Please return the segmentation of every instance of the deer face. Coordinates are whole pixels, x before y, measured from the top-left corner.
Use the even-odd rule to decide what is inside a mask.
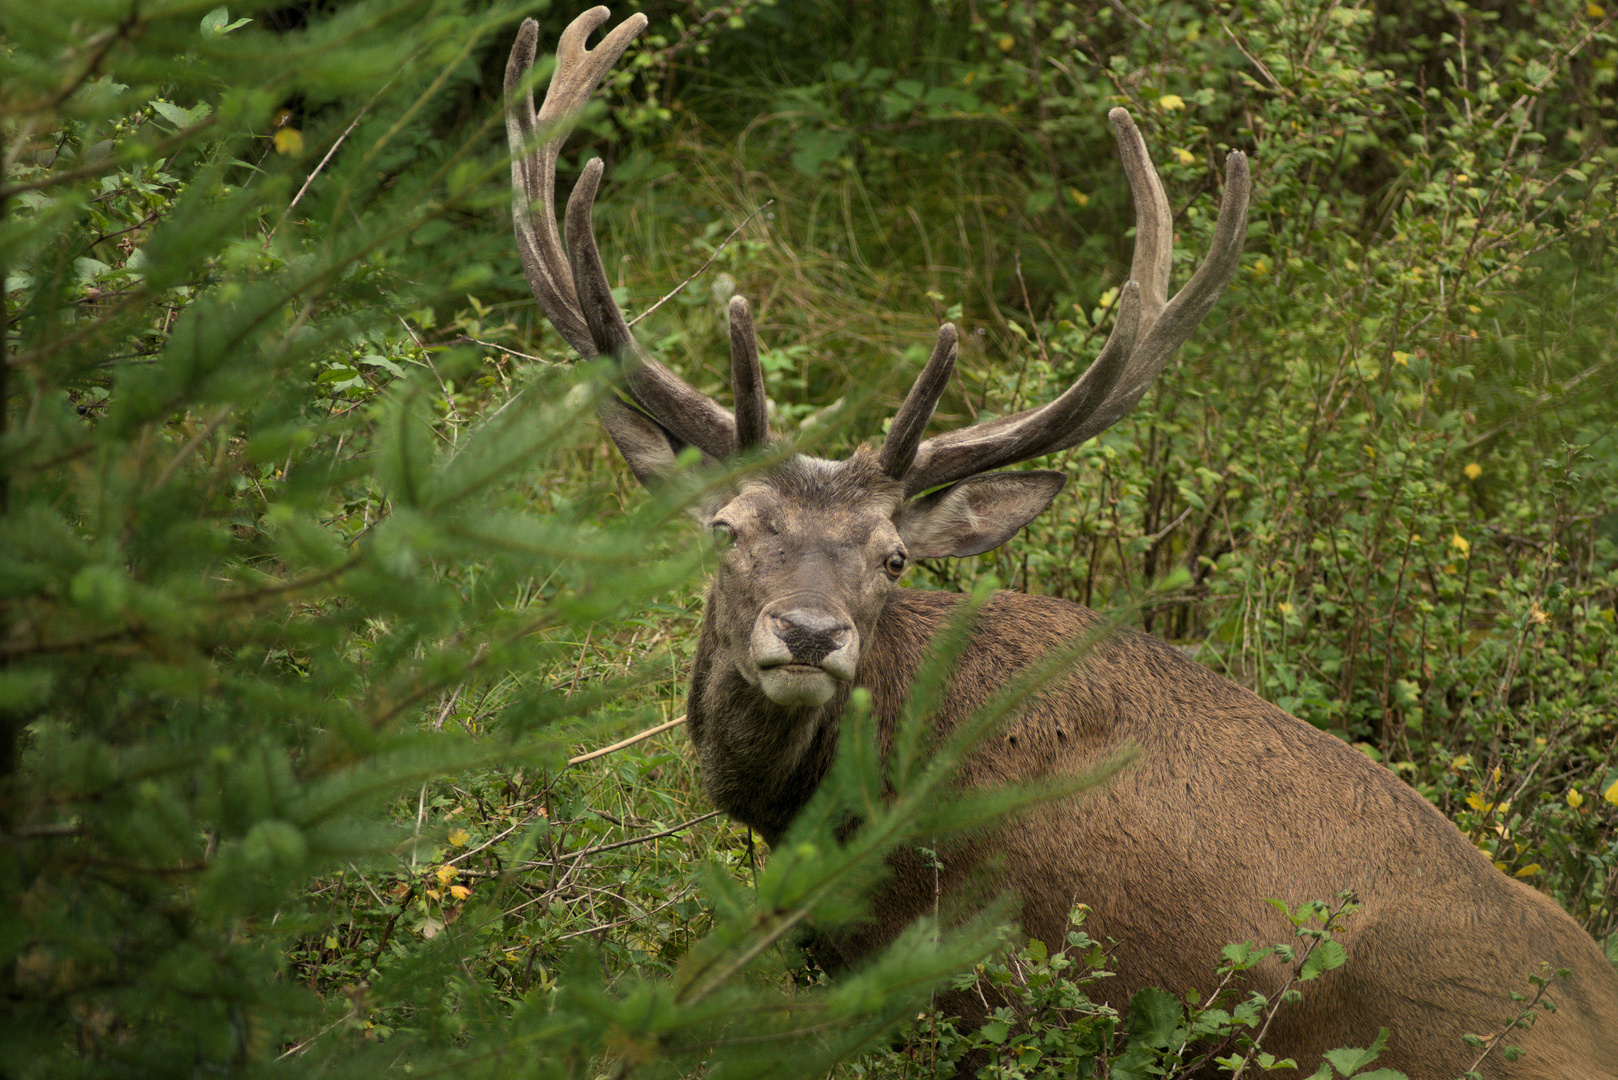
[[[1045,507],[1063,484],[1062,474],[1034,472],[981,475],[920,499],[904,500],[902,483],[885,474],[872,451],[863,449],[844,462],[796,456],[763,478],[746,480],[735,493],[702,515],[721,553],[707,616],[725,658],[743,680],[780,706],[816,707],[830,701],[840,684],[851,682],[884,602],[914,558],[974,554],[1000,545]]]
[[[722,649],[741,678],[781,706],[820,706],[832,698],[838,684],[852,681],[865,642],[887,596],[911,559],[893,519],[901,494],[897,484],[850,463],[798,457],[767,478],[745,482],[735,496],[716,509],[707,524],[722,554],[708,612]]]

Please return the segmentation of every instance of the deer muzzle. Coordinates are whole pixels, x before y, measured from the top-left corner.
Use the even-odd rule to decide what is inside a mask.
[[[815,707],[830,701],[839,683],[853,680],[858,657],[858,632],[848,617],[832,612],[801,608],[774,611],[767,609],[758,616],[751,637],[751,660],[757,670],[759,687],[778,705]]]

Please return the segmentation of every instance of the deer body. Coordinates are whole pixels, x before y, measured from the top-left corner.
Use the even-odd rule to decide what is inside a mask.
[[[1481,1067],[1485,1077],[1606,1078],[1618,1077],[1618,979],[1591,938],[1552,901],[1495,869],[1441,813],[1384,767],[1144,634],[1122,633],[1100,643],[1061,684],[1038,696],[966,763],[962,784],[985,785],[1087,771],[1132,746],[1140,759],[1093,794],[1038,810],[945,856],[944,887],[963,887],[985,851],[997,853],[996,864],[970,887],[1013,893],[1022,930],[1054,947],[1065,940],[1072,905],[1086,903],[1090,936],[1115,942],[1115,977],[1096,985],[1092,995],[1122,1010],[1142,987],[1210,993],[1224,944],[1289,940],[1291,926],[1266,900],[1296,904],[1352,890],[1364,907],[1337,936],[1349,951],[1348,965],[1308,987],[1300,1005],[1282,1009],[1264,1045],[1312,1072],[1327,1049],[1369,1045],[1383,1026],[1394,1032],[1378,1064],[1418,1077],[1457,1077],[1478,1056],[1460,1038],[1504,1029],[1516,1011],[1509,991],[1534,994],[1526,978],[1545,963],[1574,973],[1551,991],[1559,1010],[1506,1040],[1530,1052],[1512,1067],[1491,1055]],[[713,803],[775,843],[818,786],[835,755],[842,709],[854,685],[870,690],[878,744],[884,746],[934,637],[965,597],[896,587],[879,602],[856,674],[821,705],[780,706],[745,676],[754,610],[736,611],[737,588],[723,570],[710,595],[689,688],[688,726]],[[1095,630],[1099,614],[1060,599],[1001,592],[983,608],[933,725],[944,737],[1026,667]],[[835,942],[854,964],[935,907],[935,870],[911,854],[899,854],[870,924]],[[851,509],[850,484],[789,485],[796,519],[776,513],[774,543],[789,546],[800,529],[832,549],[869,530]],[[1274,995],[1284,978],[1278,966],[1254,971],[1255,988]],[[958,1013],[982,1010],[973,994],[946,1003]],[[813,582],[800,582],[794,601],[813,606]],[[820,597],[826,611],[840,606],[834,595]]]
[[[1478,1068],[1488,1078],[1618,1080],[1618,978],[1590,937],[1553,902],[1497,871],[1433,806],[1370,759],[1139,633],[1107,637],[971,755],[958,781],[986,786],[1080,772],[1135,746],[1140,759],[1096,792],[1040,808],[947,850],[941,874],[902,850],[868,920],[837,942],[854,963],[934,907],[936,885],[969,897],[1009,889],[1026,932],[1059,949],[1074,904],[1088,904],[1092,937],[1116,940],[1116,976],[1097,988],[1117,1008],[1143,987],[1207,993],[1226,943],[1286,941],[1292,928],[1266,901],[1295,905],[1353,890],[1363,906],[1341,935],[1349,960],[1281,1009],[1263,1047],[1311,1072],[1326,1049],[1369,1045],[1382,1026],[1394,1032],[1379,1063],[1421,1079],[1454,1077],[1478,1056],[1460,1037],[1499,1032],[1520,1009],[1508,998],[1545,964],[1573,972],[1550,991],[1559,1009],[1505,1040],[1529,1051],[1515,1064],[1490,1054]],[[713,802],[775,843],[818,787],[836,754],[843,708],[856,685],[870,690],[879,746],[886,744],[931,641],[963,598],[897,587],[914,559],[974,555],[1000,546],[1048,506],[1066,480],[1056,471],[991,471],[1077,445],[1125,415],[1221,295],[1239,267],[1249,183],[1245,157],[1230,152],[1218,221],[1203,264],[1178,294],[1167,296],[1174,219],[1139,132],[1125,111],[1110,113],[1136,208],[1135,254],[1110,337],[1089,370],[1049,405],[923,438],[956,359],[956,330],[948,323],[878,450],[863,447],[841,462],[794,455],[692,508],[722,552],[706,609],[689,691],[688,726]],[[537,53],[537,25],[524,23],[506,71],[517,243],[532,291],[553,325],[582,356],[616,356],[624,368],[624,396],[605,398],[599,416],[636,476],[648,484],[678,469],[683,450],[696,449],[705,469],[772,441],[750,311],[740,296],[729,302],[734,414],[694,389],[643,351],[614,301],[589,224],[602,166],[588,163],[567,204],[565,251],[554,211],[555,164],[566,126],[646,21],[633,15],[590,50],[584,41],[609,15],[595,7],[564,30],[544,107],[536,113],[522,81]],[[1087,635],[1100,617],[1065,601],[1002,592],[981,611],[933,723],[942,737],[1033,663]],[[1283,983],[1279,965],[1250,972],[1255,988],[1273,995]]]

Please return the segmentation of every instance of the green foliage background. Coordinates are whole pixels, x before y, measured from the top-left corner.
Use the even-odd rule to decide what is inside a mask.
[[[902,1053],[884,1040],[1001,940],[991,924],[919,929],[871,971],[830,985],[787,944],[799,927],[851,918],[883,852],[1004,811],[1030,792],[940,801],[956,746],[881,805],[882,764],[856,744],[793,839],[769,856],[708,808],[679,730],[573,765],[569,756],[678,716],[699,614],[702,553],[672,493],[642,493],[593,424],[590,384],[524,293],[511,239],[497,86],[521,6],[394,0],[300,9],[60,1],[7,7],[0,29],[0,249],[6,300],[0,457],[0,1060],[7,1075],[769,1073],[924,1074],[962,1044],[933,1017]],[[1609,948],[1618,925],[1618,490],[1611,229],[1618,46],[1598,5],[996,2],[766,3],[647,5],[652,24],[564,156],[609,158],[597,231],[631,312],[693,278],[636,331],[698,386],[724,399],[724,300],[736,290],[753,300],[776,419],[837,451],[880,430],[945,317],[963,327],[962,372],[936,423],[958,425],[1050,399],[1099,349],[1129,258],[1132,216],[1103,116],[1124,103],[1141,122],[1176,211],[1182,281],[1212,226],[1224,150],[1249,151],[1257,186],[1242,276],[1132,418],[1050,463],[1074,479],[1055,507],[998,553],[920,570],[915,586],[973,589],[990,579],[1115,610],[1397,770],[1511,872],[1551,892]],[[1172,1074],[1191,1035],[1239,1052],[1267,1002],[1218,1018],[1154,1000],[1121,1017],[1086,1006],[1083,967],[1038,949],[989,963],[988,977],[1027,991],[1020,1029],[1004,1016],[977,1038],[997,1075]],[[833,825],[852,803],[873,822],[860,845],[840,847]],[[549,44],[575,11],[539,11]]]

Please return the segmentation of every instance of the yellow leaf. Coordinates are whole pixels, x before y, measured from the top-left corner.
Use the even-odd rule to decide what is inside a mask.
[[[1582,804],[1584,800],[1582,794],[1575,788],[1570,788],[1567,793],[1566,798],[1567,803],[1571,808],[1578,809]]]
[[[1467,795],[1466,804],[1474,810],[1481,812],[1487,812],[1494,809],[1494,803],[1484,801],[1480,793],[1474,793]]]
[[[1618,805],[1618,781],[1615,781],[1612,785],[1603,792],[1603,799],[1611,804]]]
[[[457,847],[463,846],[469,841],[470,837],[469,832],[462,828],[458,828],[451,831],[448,835],[447,839],[450,844]]]
[[[1455,757],[1450,764],[1450,769],[1457,772],[1469,767],[1472,761],[1470,755],[1463,754]]]
[[[1499,785],[1501,778],[1501,770],[1499,766],[1495,766],[1492,772],[1492,780],[1494,784]]]
[[[332,950],[336,950],[339,946],[339,942],[335,935],[327,935],[324,940],[323,944],[325,949]]]
[[[1067,187],[1067,194],[1074,204],[1082,208],[1088,204],[1090,197],[1085,193],[1074,187]]]
[[[1480,465],[1475,462],[1471,462],[1464,467],[1463,471],[1468,480],[1477,480],[1482,474],[1482,469]]]
[[[1503,872],[1507,871],[1507,864],[1502,861],[1495,861],[1494,864],[1495,868]]]
[[[1185,101],[1178,95],[1169,94],[1161,96],[1158,100],[1158,107],[1164,111],[1172,111],[1183,110],[1185,107]]]
[[[1249,273],[1255,277],[1260,277],[1266,275],[1269,270],[1269,263],[1264,257],[1257,257],[1249,265]]]
[[[300,130],[290,127],[282,127],[274,133],[273,142],[277,153],[284,155],[299,156],[303,151],[303,138]]]
[[[456,899],[461,900],[465,900],[471,895],[471,891],[468,887],[461,885],[455,885],[450,887],[449,892]]]
[[[1529,615],[1529,622],[1534,625],[1544,625],[1548,623],[1548,614],[1540,608],[1537,600],[1531,602],[1531,609]]]
[[[1407,366],[1412,355],[1406,352],[1394,351],[1392,357],[1395,363],[1402,366]]]
[[[1181,148],[1173,148],[1171,151],[1181,165],[1190,165],[1195,161],[1195,157],[1189,150]]]
[[[1588,18],[1597,20],[1605,17],[1605,11],[1600,5],[1593,3],[1587,3],[1585,11]]]
[[[1463,537],[1458,532],[1454,532],[1450,544],[1459,553],[1462,558],[1468,558],[1470,551],[1470,543]]]
[[[1535,863],[1523,867],[1517,870],[1513,876],[1517,878],[1525,878],[1542,872],[1542,868],[1539,864]]]
[[[996,44],[999,49],[1004,52],[1009,52],[1015,44],[1015,39],[1009,34],[1002,34],[996,39]]]
[[[458,868],[452,865],[446,864],[439,867],[435,872],[435,876],[438,880],[441,886],[447,886],[457,877],[459,872]]]

